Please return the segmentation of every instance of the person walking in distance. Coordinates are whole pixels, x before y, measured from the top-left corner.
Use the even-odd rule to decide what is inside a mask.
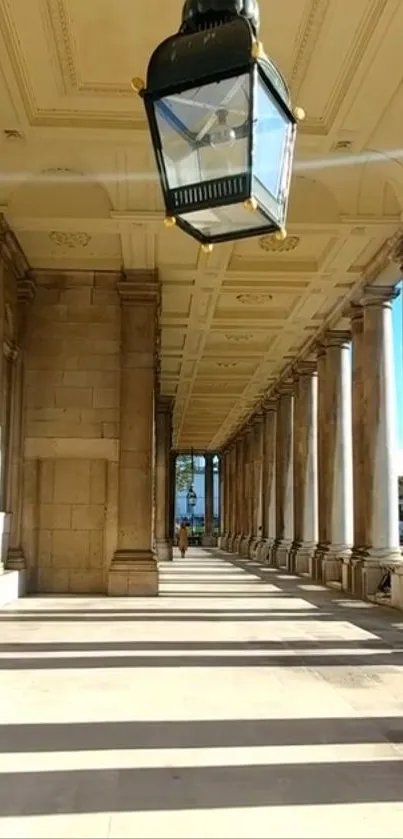
[[[188,548],[188,530],[185,522],[181,522],[178,539],[178,545],[182,558],[185,558],[186,552]]]

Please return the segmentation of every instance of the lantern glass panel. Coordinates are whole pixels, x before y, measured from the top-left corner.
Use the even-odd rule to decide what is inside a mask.
[[[286,209],[289,181],[289,176],[293,146],[294,128],[287,113],[278,102],[273,94],[259,76],[257,80],[253,140],[253,167],[254,185],[253,190],[255,195],[275,218],[278,222],[283,223]]]
[[[236,234],[242,231],[263,230],[267,229],[269,219],[258,210],[252,212],[244,207],[243,203],[237,203],[209,209],[180,214],[179,218],[201,233],[207,239],[214,241],[215,238],[231,234]]]
[[[247,172],[250,143],[250,104],[251,78],[249,74],[239,76],[187,90],[181,93],[170,95],[154,102],[155,113],[161,148],[161,154],[168,190],[176,188]]]

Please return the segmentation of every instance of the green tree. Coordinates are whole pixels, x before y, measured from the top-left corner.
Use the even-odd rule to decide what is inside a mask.
[[[199,474],[203,472],[203,468],[200,463],[200,459],[196,457],[193,460],[193,471],[192,468],[192,455],[178,455],[176,462],[176,491],[181,492],[188,489],[192,482],[192,474]]]

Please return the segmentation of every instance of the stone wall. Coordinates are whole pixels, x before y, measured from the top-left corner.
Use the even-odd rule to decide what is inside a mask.
[[[37,290],[32,309],[25,373],[25,433],[24,456],[23,541],[30,591],[70,593],[102,593],[106,591],[108,567],[116,546],[117,532],[117,494],[120,380],[120,303],[116,288],[118,275],[101,273],[47,273],[36,275]]]

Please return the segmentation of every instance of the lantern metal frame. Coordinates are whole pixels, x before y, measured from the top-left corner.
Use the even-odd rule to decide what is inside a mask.
[[[219,242],[232,241],[278,232],[281,237],[287,211],[294,149],[298,117],[291,107],[288,88],[278,69],[267,57],[257,39],[253,22],[242,16],[237,16],[218,25],[204,29],[184,28],[176,35],[170,36],[157,47],[149,62],[146,87],[138,85],[138,92],[144,103],[165,204],[168,226],[177,226],[206,246]],[[245,132],[247,151],[245,171],[171,188],[168,181],[164,159],[164,150],[157,122],[156,104],[172,95],[178,96],[190,90],[242,76],[249,77],[250,94]],[[273,203],[283,208],[282,219],[274,219],[254,190],[254,164],[256,88],[260,80],[290,125],[290,134],[284,149],[281,175],[282,179],[281,196],[277,201],[273,197]],[[207,235],[180,216],[183,214],[234,205],[242,205],[252,212],[258,210],[256,226],[250,226],[228,233]]]

